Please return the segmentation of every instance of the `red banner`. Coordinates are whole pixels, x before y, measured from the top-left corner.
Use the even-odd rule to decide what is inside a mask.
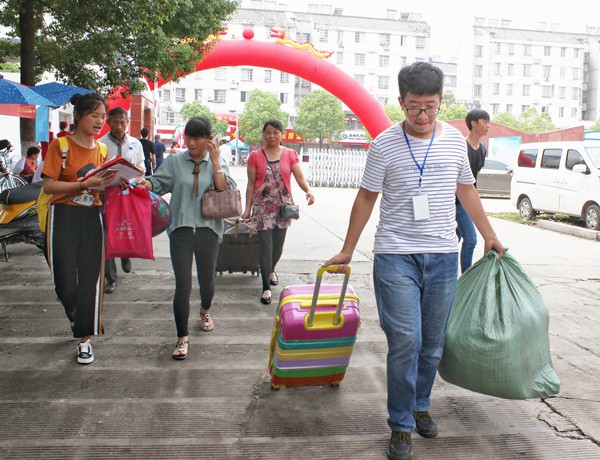
[[[35,107],[34,105],[12,104],[0,104],[0,115],[13,116],[24,118],[28,118],[35,119],[36,115]]]
[[[286,131],[283,135],[282,137],[282,141],[290,143],[300,143],[304,142],[303,138],[294,131],[291,129],[286,129]]]

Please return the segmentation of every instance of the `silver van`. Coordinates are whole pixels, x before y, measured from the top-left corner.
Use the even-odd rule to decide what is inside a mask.
[[[538,212],[562,214],[581,218],[588,229],[600,230],[600,141],[561,141],[557,142],[526,143],[521,145],[511,184],[511,204],[516,206],[522,219],[527,220],[532,219]]]

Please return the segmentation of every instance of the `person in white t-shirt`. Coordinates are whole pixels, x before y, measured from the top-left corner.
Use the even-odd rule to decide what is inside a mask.
[[[371,144],[361,185],[352,209],[349,226],[341,252],[327,261],[323,265],[349,264],[360,235],[381,192],[380,215],[374,245],[373,279],[380,324],[387,337],[388,347],[387,363],[388,423],[392,431],[388,452],[390,459],[411,459],[411,434],[413,430],[425,438],[436,437],[438,429],[429,412],[431,390],[442,354],[446,326],[456,288],[458,273],[458,247],[455,216],[455,193],[485,240],[485,251],[495,249],[501,257],[504,250],[483,209],[468,162],[466,144],[460,132],[448,124],[437,120],[443,93],[443,71],[427,62],[418,62],[400,69],[398,79],[400,92],[399,103],[407,119],[380,133]]]
[[[227,165],[231,165],[232,163],[232,150],[230,146],[228,144],[228,140],[227,138],[223,138],[222,140],[221,138],[219,150],[220,152],[220,156]]]

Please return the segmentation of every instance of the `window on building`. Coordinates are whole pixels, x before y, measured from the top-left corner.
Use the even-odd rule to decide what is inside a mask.
[[[492,94],[495,95],[499,95],[500,91],[500,83],[493,83],[492,88]]]
[[[551,48],[552,50],[551,46],[544,46],[544,56],[551,56]]]
[[[178,102],[185,102],[186,100],[186,89],[184,88],[176,88],[175,93],[175,101]]]
[[[214,92],[214,98],[213,102],[218,103],[225,103],[226,101],[226,91],[224,90],[215,89]]]
[[[377,100],[381,106],[386,106],[388,102],[388,97],[386,96],[379,95],[375,98],[377,98]]]
[[[389,65],[389,56],[387,55],[379,55],[379,66],[382,67],[388,67]]]
[[[476,97],[480,97],[482,94],[482,86],[480,85],[474,85],[473,92],[474,96]]]
[[[524,44],[523,47],[523,55],[526,56],[531,56],[531,52],[532,48],[530,44]]]
[[[507,74],[511,76],[514,75],[514,64],[510,63],[507,66]]]
[[[548,106],[542,106],[541,108],[541,112],[544,113],[549,113],[550,111],[550,107]]]
[[[344,33],[343,31],[339,30],[337,32],[337,39],[338,43],[343,43]]]
[[[389,86],[389,77],[387,76],[378,76],[378,88],[383,89],[387,89]]]
[[[444,75],[444,87],[455,87],[457,83],[457,76],[455,75]]]
[[[494,63],[494,74],[496,75],[500,75],[501,71],[501,64],[499,63]]]
[[[309,33],[301,33],[301,42],[311,43],[311,34]]]
[[[492,103],[491,106],[493,115],[494,114],[498,114],[499,112],[499,104],[497,103]]]
[[[387,33],[380,33],[379,35],[379,39],[380,45],[386,47],[390,45],[391,41],[391,34]]]
[[[567,48],[565,47],[561,47],[561,54],[560,52],[561,57],[566,57]]]
[[[579,56],[579,51],[581,51],[577,48],[574,48],[573,50],[574,58],[578,58]]]
[[[162,92],[162,100],[165,102],[169,102],[171,99],[170,94],[170,90],[168,89],[163,89]]]
[[[551,78],[551,66],[547,65],[544,65],[543,68],[543,78],[547,80]]]
[[[323,28],[319,30],[319,42],[323,42],[324,43],[328,42],[328,34],[329,30],[325,28]]]
[[[507,84],[507,89],[506,94],[510,96],[511,95],[513,94],[513,84]]]
[[[576,108],[572,108],[571,111],[571,118],[578,118],[578,109]]]
[[[559,98],[564,99],[566,94],[566,87],[562,86],[560,86],[558,91],[559,97]]]
[[[405,44],[405,38],[402,34],[399,38],[400,38],[400,46],[404,46]]]
[[[542,88],[542,97],[546,98],[550,98],[553,97],[553,92],[554,86],[552,85],[543,85]]]
[[[481,45],[475,45],[474,50],[474,56],[477,57],[482,57],[483,55],[483,46]]]
[[[253,81],[253,69],[249,68],[242,68],[241,71],[241,80],[244,81]]]
[[[202,99],[202,89],[194,89],[194,100],[197,101],[201,101]]]
[[[271,82],[272,78],[272,70],[270,69],[265,69],[264,78],[264,82]]]
[[[523,85],[522,88],[522,96],[530,96],[530,85]]]
[[[530,76],[531,76],[531,65],[529,64],[523,64],[523,76],[527,77]]]
[[[336,64],[340,65],[344,63],[344,53],[339,51],[336,54]]]
[[[575,67],[573,67],[572,70],[572,79],[575,80],[579,80],[580,78],[580,73],[579,68]]]
[[[354,62],[355,65],[364,65],[365,63],[365,54],[361,53],[355,53],[355,57]]]
[[[285,72],[281,72],[280,79],[280,83],[288,83],[289,81],[289,74]]]
[[[506,104],[506,112],[510,114],[512,112],[512,108],[513,108],[512,104]]]
[[[286,93],[280,93],[279,96],[280,102],[283,104],[287,104],[288,102],[288,94]]]
[[[215,79],[218,80],[225,80],[227,77],[227,68],[220,67],[215,69],[214,70]]]
[[[560,118],[564,117],[564,107],[559,107],[558,113]]]
[[[403,66],[407,65],[407,57],[405,56],[401,56],[400,61],[401,59],[401,66]]]
[[[501,43],[499,42],[495,42],[493,45],[495,54],[500,54],[501,52]]]
[[[357,82],[364,86],[365,82],[365,75],[363,74],[355,74],[354,77]]]
[[[166,112],[165,115],[166,120],[166,124],[175,124],[175,113],[173,112]]]
[[[249,96],[249,92],[247,91],[241,91],[240,94],[240,102],[247,102]]]
[[[364,32],[355,32],[354,42],[356,43],[360,43],[363,41],[364,37]]]
[[[514,43],[509,43],[508,46],[508,54],[510,55],[514,55]]]
[[[522,105],[521,108],[521,113],[523,113],[527,111],[530,107],[529,105]]]
[[[483,73],[483,66],[481,65],[474,65],[473,69],[473,73],[475,77],[481,77]]]
[[[419,49],[424,49],[426,46],[426,38],[421,36],[417,36],[416,39],[416,48]]]
[[[580,91],[578,87],[572,87],[572,90],[571,99],[576,100],[580,99],[579,98]]]
[[[560,67],[559,73],[560,77],[561,78],[565,78],[565,76],[566,72],[565,67]]]

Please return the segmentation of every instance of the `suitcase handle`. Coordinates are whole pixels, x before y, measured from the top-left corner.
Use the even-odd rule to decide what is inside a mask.
[[[311,306],[311,308],[308,319],[308,326],[313,327],[315,313],[320,289],[322,279],[324,272],[337,272],[341,269],[341,265],[332,265],[325,267],[320,267],[317,272],[317,276]],[[342,308],[344,303],[345,296],[351,270],[350,266],[346,265],[344,273],[344,279],[343,281],[336,313],[334,318],[333,325],[337,326],[340,321]]]

